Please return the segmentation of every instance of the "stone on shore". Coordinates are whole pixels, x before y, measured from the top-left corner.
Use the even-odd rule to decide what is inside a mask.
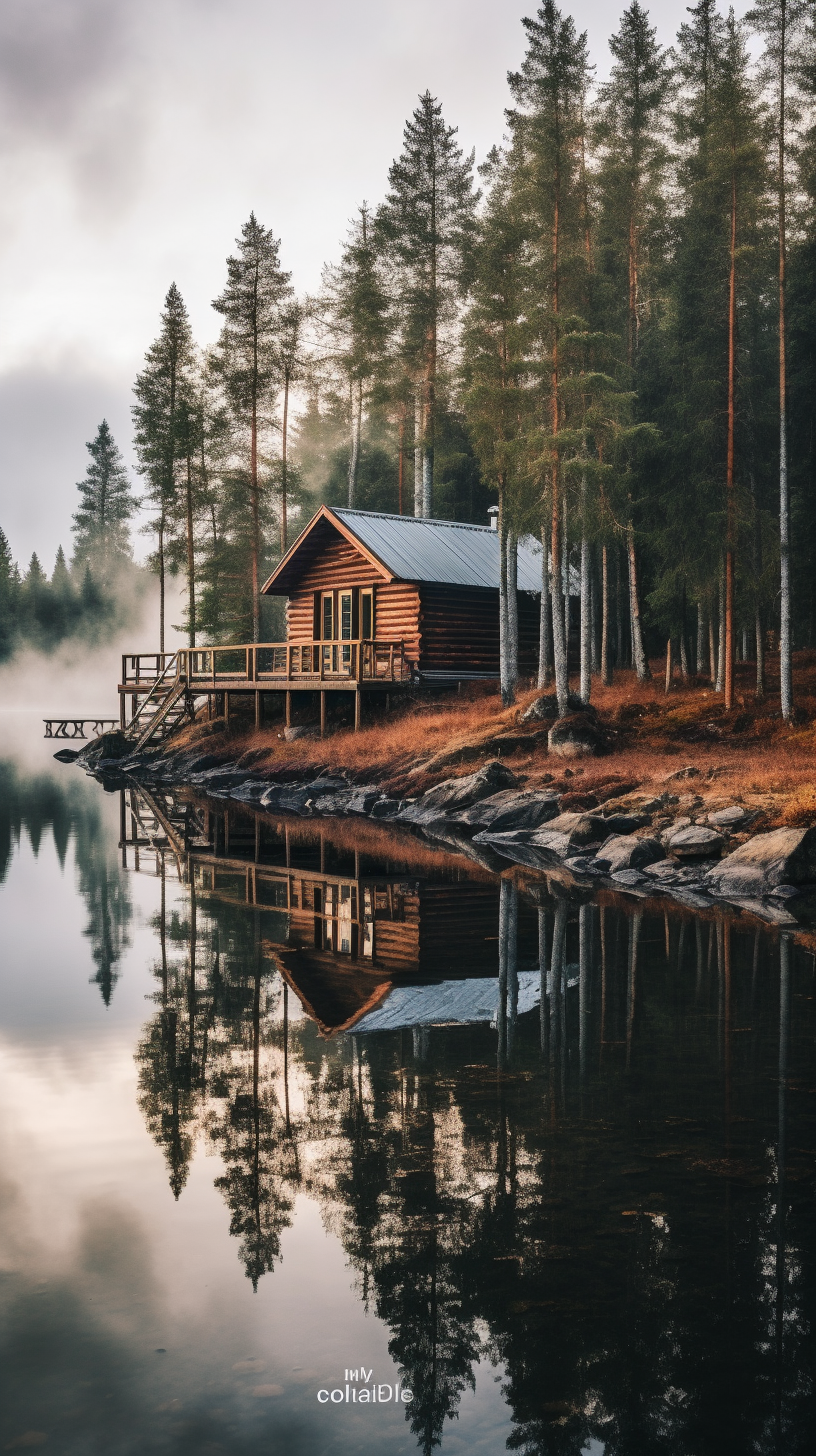
[[[605,737],[594,716],[583,710],[556,721],[548,733],[548,747],[550,753],[568,759],[597,755],[604,752],[607,746]]]
[[[518,716],[519,723],[527,723],[548,720],[557,718],[558,712],[557,696],[555,691],[538,695]],[[587,712],[594,715],[595,711],[589,705],[585,705],[580,696],[571,691],[568,694],[568,706],[570,711],[574,713]]]
[[[613,874],[628,869],[639,869],[663,859],[664,850],[657,840],[647,837],[638,838],[632,835],[614,835],[605,842],[597,854],[597,864],[608,872]]]
[[[456,812],[493,795],[499,790],[518,787],[518,780],[511,770],[497,760],[492,760],[475,773],[458,778],[447,779],[430,789],[415,803],[402,812],[400,817],[408,822],[427,823],[434,819],[450,817]]]
[[[706,887],[723,896],[756,897],[767,895],[783,884],[797,886],[816,882],[816,828],[802,828],[786,827],[755,836],[741,845],[710,870],[706,878]]]
[[[456,814],[456,822],[463,825],[481,828],[490,827],[497,831],[508,829],[534,829],[554,818],[558,814],[559,800],[558,794],[508,789],[481,800]]]
[[[720,852],[724,843],[722,835],[712,829],[702,825],[690,825],[678,829],[663,840],[672,856],[683,859],[694,858],[706,858]]]

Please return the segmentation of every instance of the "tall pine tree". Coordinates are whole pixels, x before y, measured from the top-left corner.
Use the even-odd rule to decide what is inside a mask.
[[[77,486],[80,496],[80,505],[73,517],[74,549],[73,561],[75,569],[91,569],[109,590],[121,566],[132,559],[129,522],[138,507],[121,454],[115,443],[107,421],[103,419],[93,441],[86,443],[91,458],[85,477]]]

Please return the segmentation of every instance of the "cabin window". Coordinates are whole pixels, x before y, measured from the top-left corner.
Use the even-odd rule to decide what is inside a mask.
[[[344,641],[348,641],[352,640],[352,592],[342,592],[339,597],[340,611],[340,638]]]
[[[363,640],[372,640],[374,635],[373,590],[363,590],[360,595],[361,636]]]
[[[322,639],[331,641],[334,637],[334,599],[332,593],[324,593],[322,600]]]

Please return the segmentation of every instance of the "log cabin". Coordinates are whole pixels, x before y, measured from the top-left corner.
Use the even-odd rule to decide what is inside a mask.
[[[323,506],[318,510],[263,587],[264,594],[287,596],[287,641],[311,649],[313,665],[322,660],[333,673],[354,667],[355,647],[370,643],[380,661],[385,646],[398,648],[410,681],[451,684],[478,679],[497,679],[499,671],[499,532],[488,526]],[[533,675],[537,666],[541,580],[541,547],[531,536],[518,542],[519,664],[522,675]],[[368,677],[363,661],[363,682]]]
[[[273,692],[283,697],[286,726],[291,726],[293,701],[299,703],[307,718],[319,719],[321,735],[326,729],[328,695],[353,693],[355,728],[361,724],[363,697],[387,694],[417,685],[449,687],[476,680],[499,679],[499,534],[492,526],[320,506],[261,589],[265,595],[287,598],[287,641],[181,649],[171,653],[124,655],[119,687],[121,726],[126,727],[125,698],[131,699],[130,734],[141,746],[204,698],[228,719],[234,697],[254,698],[256,727],[263,723],[265,702]],[[519,539],[517,588],[520,676],[534,677],[538,665],[542,548],[534,537]],[[578,591],[577,574],[570,566],[568,606],[573,604]]]

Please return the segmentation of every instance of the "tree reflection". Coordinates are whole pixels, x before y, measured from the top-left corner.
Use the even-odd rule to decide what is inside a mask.
[[[389,1329],[389,1351],[414,1395],[405,1415],[424,1456],[437,1449],[485,1359],[501,1369],[514,1428],[507,1446],[528,1456],[577,1456],[595,1439],[609,1456],[647,1456],[659,1452],[805,1453],[814,1388],[812,1364],[816,1231],[805,1171],[808,1126],[793,1134],[792,1066],[812,1090],[801,1051],[813,1034],[812,963],[787,946],[712,925],[683,933],[635,906],[628,915],[555,896],[527,902],[514,886],[498,905],[499,1017],[496,1025],[421,1028],[321,1039],[308,1019],[289,1024],[287,995],[258,908],[199,901],[186,885],[175,917],[158,917],[157,1010],[139,1048],[141,1105],[179,1196],[197,1136],[206,1139],[225,1164],[219,1179],[242,1263],[254,1286],[277,1264],[299,1187],[320,1203],[326,1225],[342,1242],[365,1304]],[[545,1002],[528,1015],[517,1012],[523,962],[516,939],[528,915]],[[802,1008],[799,1035],[791,1016],[794,1003]]]

